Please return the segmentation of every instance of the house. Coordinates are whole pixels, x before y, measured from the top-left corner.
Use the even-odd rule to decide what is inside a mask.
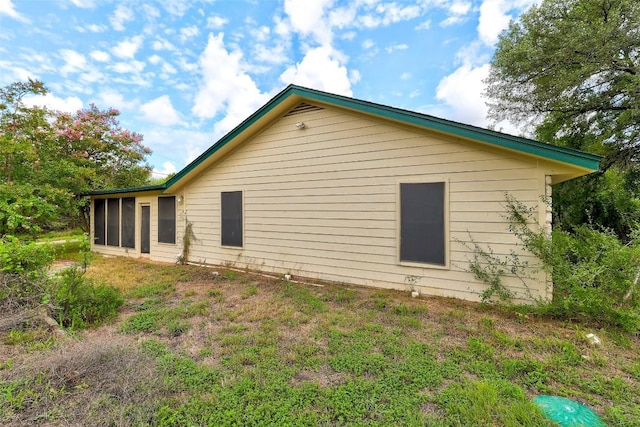
[[[180,260],[208,265],[225,265],[292,276],[381,288],[410,289],[426,294],[477,300],[486,286],[467,271],[472,254],[464,242],[474,241],[498,254],[509,254],[516,243],[505,218],[505,193],[536,209],[538,222],[550,227],[551,213],[541,198],[551,198],[551,185],[599,170],[598,156],[404,110],[292,85],[286,88],[163,185],[98,191],[91,194],[92,251],[104,254],[134,256],[169,262]],[[522,300],[551,297],[550,279],[542,271],[526,283],[508,279],[503,283]]]

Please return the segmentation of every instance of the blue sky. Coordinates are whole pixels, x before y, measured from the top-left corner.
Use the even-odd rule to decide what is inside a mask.
[[[52,92],[46,97],[28,101],[60,110],[73,112],[94,102],[101,109],[112,107],[121,111],[121,126],[144,135],[144,143],[154,151],[148,161],[159,175],[178,171],[290,83],[429,114],[482,127],[488,126],[483,83],[498,35],[515,18],[538,0],[426,0],[404,1],[363,0],[220,0],[198,1],[168,0],[149,1],[63,0],[0,0],[0,87],[29,78],[41,79]],[[497,126],[510,134],[519,132],[512,124],[501,123]]]

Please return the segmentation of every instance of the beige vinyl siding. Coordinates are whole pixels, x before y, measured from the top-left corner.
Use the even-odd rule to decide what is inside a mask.
[[[465,271],[471,254],[459,241],[469,241],[470,235],[478,244],[491,246],[496,254],[508,254],[515,243],[504,217],[504,199],[507,191],[523,203],[534,205],[544,193],[546,166],[533,159],[475,143],[414,130],[332,108],[282,117],[183,188],[184,216],[178,218],[192,223],[195,237],[190,249],[190,261],[211,264],[225,264],[299,276],[370,286],[409,289],[410,276],[417,278],[416,288],[424,293],[476,300],[485,287]],[[401,265],[398,260],[398,184],[404,182],[434,182],[447,181],[448,199],[447,213],[449,233],[448,268]],[[224,191],[243,191],[244,248],[223,248],[220,244],[220,194]],[[535,296],[546,296],[546,278],[540,275],[540,280],[531,283]],[[523,296],[525,290],[518,279],[505,281]],[[175,255],[173,248],[162,253],[171,261]],[[296,130],[295,122],[305,122],[306,129]],[[182,242],[179,225],[178,248]]]

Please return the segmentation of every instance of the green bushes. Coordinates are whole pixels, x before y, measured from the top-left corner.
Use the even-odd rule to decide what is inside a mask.
[[[118,309],[124,302],[119,290],[101,283],[95,283],[84,276],[84,269],[89,259],[88,255],[81,255],[82,267],[70,267],[53,276],[49,271],[53,258],[54,251],[51,246],[37,244],[33,242],[22,242],[13,236],[4,236],[0,242],[0,307],[5,311],[26,311],[41,307],[63,327],[76,330],[99,324],[115,317]],[[81,248],[88,248],[87,244],[82,244]]]
[[[46,269],[53,260],[53,252],[49,246],[43,245],[37,245],[33,242],[25,243],[12,236],[5,236],[0,239],[0,307],[4,311],[21,307],[32,307],[40,303],[47,291],[48,281],[46,274]]]
[[[554,285],[553,300],[549,302],[540,301],[537,310],[542,313],[565,319],[577,319],[601,325],[612,325],[633,333],[640,333],[640,232],[640,227],[630,237],[629,242],[625,244],[611,231],[581,224],[570,232],[557,230],[549,234],[541,227],[534,231],[529,224],[535,224],[534,209],[528,208],[507,194],[507,217],[510,222],[510,229],[522,243],[525,249],[542,261],[542,268],[551,273]],[[524,277],[528,266],[519,262],[515,253],[505,258],[494,257],[490,249],[486,250],[474,245],[474,256],[469,269],[477,278],[486,282],[490,289],[499,288],[502,275],[509,274]]]
[[[39,245],[34,242],[23,242],[14,236],[4,235],[0,241],[0,271],[10,273],[28,273],[39,272],[46,268],[53,260],[53,251],[51,247],[47,245]]]
[[[124,301],[118,289],[101,283],[96,284],[84,277],[82,272],[77,266],[61,271],[56,280],[55,293],[53,297],[55,317],[59,324],[73,330],[83,329],[89,325],[96,325],[116,317],[118,308],[123,305]]]
[[[640,292],[638,292],[637,276],[640,272],[640,234],[636,233],[636,237],[626,246],[611,232],[605,230],[599,231],[584,225],[574,229],[573,233],[561,231],[553,232],[550,244],[552,249],[544,252],[547,258],[542,260],[552,268],[552,275],[555,286],[553,302],[547,308],[550,314],[555,314],[564,317],[583,317],[603,323],[619,326],[630,332],[640,332]]]

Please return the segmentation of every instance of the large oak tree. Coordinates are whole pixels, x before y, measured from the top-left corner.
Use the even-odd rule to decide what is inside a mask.
[[[563,184],[557,188],[554,197],[554,209],[559,225],[569,229],[580,222],[591,221],[613,229],[624,239],[640,221],[640,3],[636,0],[544,0],[537,6],[532,6],[500,36],[487,82],[491,118],[498,120],[508,119],[518,125],[532,125],[539,140],[604,155],[601,173]]]

